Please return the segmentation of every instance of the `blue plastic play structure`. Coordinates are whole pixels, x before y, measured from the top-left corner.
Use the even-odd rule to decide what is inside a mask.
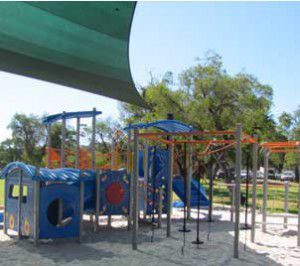
[[[95,213],[96,172],[91,170],[82,170],[66,168],[62,169],[52,169],[42,168],[38,170],[34,167],[19,162],[15,162],[6,166],[2,172],[1,177],[6,179],[5,186],[5,202],[6,218],[4,222],[4,226],[5,230],[9,229],[17,232],[21,231],[21,235],[32,238],[34,235],[34,216],[38,215],[38,239],[59,238],[74,238],[79,237],[80,221],[80,182],[84,183],[84,193],[83,211],[87,214]],[[99,175],[100,196],[99,201],[100,215],[127,215],[129,210],[129,175],[124,171],[107,171]],[[19,189],[20,176],[22,180],[23,197],[19,201]],[[18,221],[18,204],[21,204],[21,222]],[[39,190],[37,204],[39,205],[35,205],[35,195],[37,189]],[[38,187],[33,184],[37,181]]]
[[[210,206],[209,205],[209,201],[204,189],[198,181],[194,179],[192,179],[191,188],[191,199],[190,206],[193,207],[197,207],[198,205],[198,197],[200,200],[200,204],[201,208]],[[184,181],[182,177],[180,176],[176,176],[178,177],[173,178],[173,190],[176,194],[181,200],[181,202],[174,202],[173,206],[176,207],[183,207],[183,203],[185,199],[184,186]]]
[[[7,165],[2,171],[0,177],[5,180],[4,232],[8,234],[9,229],[17,232],[20,237],[26,237],[35,239],[80,238],[82,230],[83,214],[94,215],[98,219],[100,215],[117,215],[130,216],[130,174],[125,170],[106,170],[101,172],[97,170],[81,170],[73,168],[63,168],[55,169],[43,168],[37,169],[36,167],[19,162],[14,162]],[[139,152],[139,195],[140,209],[143,209],[145,215],[157,214],[159,204],[163,213],[167,212],[168,193],[169,159],[169,150],[158,146],[148,146],[145,150]],[[176,120],[160,120],[153,123],[144,123],[132,125],[126,129],[153,127],[166,132],[191,132],[192,128]],[[201,207],[209,205],[204,189],[197,181],[193,180],[191,186],[191,207],[197,206],[199,196]],[[84,117],[95,116],[101,112],[94,112],[67,113],[50,116],[44,121],[46,124],[69,116],[74,117]],[[184,200],[184,183],[181,177],[173,178],[173,190],[183,202]],[[144,154],[147,154],[147,169],[144,169]]]

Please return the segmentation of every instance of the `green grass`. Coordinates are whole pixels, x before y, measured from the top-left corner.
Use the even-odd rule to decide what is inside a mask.
[[[278,213],[284,212],[284,196],[285,192],[284,188],[284,184],[274,187],[269,184],[268,191],[267,212]],[[219,204],[228,205],[231,203],[229,190],[226,185],[223,181],[214,181],[214,202]],[[289,187],[288,200],[288,209],[289,213],[298,213],[297,203],[298,199],[298,183],[290,183]],[[257,208],[260,209],[262,208],[262,198],[263,200],[262,184],[258,184],[257,191]],[[248,202],[250,207],[252,204],[252,188],[250,185],[249,190],[249,200]],[[203,185],[208,193],[208,182],[204,181]],[[241,188],[241,193],[245,194],[246,190],[243,185]]]

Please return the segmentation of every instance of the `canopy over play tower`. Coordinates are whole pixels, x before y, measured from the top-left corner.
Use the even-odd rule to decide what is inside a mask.
[[[63,85],[109,97],[144,107],[146,106],[135,87],[131,76],[129,62],[129,36],[136,2],[3,2],[0,6],[0,70],[43,80]]]

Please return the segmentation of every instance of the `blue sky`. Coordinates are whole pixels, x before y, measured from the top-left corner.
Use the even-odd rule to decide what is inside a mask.
[[[227,3],[223,2],[208,3],[198,2],[145,2],[138,3],[133,24],[130,48],[130,59],[133,78],[137,84],[144,85],[149,81],[150,73],[159,78],[167,71],[171,71],[176,75],[195,63],[195,57],[203,57],[206,51],[213,50],[223,57],[224,65],[228,72],[233,75],[243,70],[256,76],[261,82],[271,85],[274,90],[274,104],[272,111],[275,117],[284,111],[293,112],[300,103],[300,90],[298,86],[300,63],[300,35],[298,30],[300,23],[300,3],[256,2],[241,3],[231,2]],[[0,108],[1,112],[0,127],[0,141],[11,135],[6,127],[15,112],[32,113],[41,115],[45,113],[55,113],[63,111],[88,110],[94,107],[103,111],[103,116],[117,119],[119,115],[118,102],[114,100],[49,83],[0,72],[1,87]]]

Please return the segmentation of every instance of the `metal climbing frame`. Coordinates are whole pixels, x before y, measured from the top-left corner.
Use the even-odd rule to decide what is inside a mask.
[[[265,232],[267,231],[267,206],[268,184],[268,172],[269,158],[271,154],[278,153],[293,153],[297,154],[297,162],[299,171],[300,173],[300,141],[288,141],[284,142],[266,142],[259,145],[264,151],[264,170],[263,189],[263,193],[262,216],[262,231]],[[298,223],[297,242],[297,246],[300,246],[300,181],[298,184]],[[255,233],[255,229],[253,229],[251,239],[254,243],[255,239],[254,237]],[[253,211],[255,217],[255,209],[256,205],[254,203]],[[256,179],[253,185],[253,190],[256,186]],[[255,218],[252,218],[254,223],[255,223]],[[255,193],[257,192],[255,188]]]
[[[174,146],[177,144],[189,144],[189,146],[203,144],[207,145],[206,149],[202,152],[202,155],[207,155],[219,152],[230,147],[235,146],[236,148],[236,166],[235,189],[235,208],[236,212],[235,219],[234,250],[234,257],[238,259],[239,231],[240,227],[239,220],[240,192],[240,177],[242,152],[241,148],[242,144],[257,144],[257,140],[242,132],[242,126],[238,123],[236,130],[222,131],[195,131],[189,127],[187,132],[177,132],[174,130],[169,132],[164,128],[164,132],[148,132],[140,133],[137,129],[149,128],[148,124],[137,125],[132,125],[127,128],[127,131],[134,130],[134,141],[135,147],[133,153],[134,162],[133,173],[133,183],[138,177],[138,168],[137,164],[138,156],[138,141],[141,139],[145,139],[163,143],[166,144],[169,150],[169,162],[168,166],[169,170],[168,183],[172,185],[174,154]],[[167,236],[171,236],[171,196],[167,203]],[[134,210],[133,218],[132,216],[135,225],[133,229],[133,248],[137,249],[137,233],[138,227],[136,226],[138,217],[137,213]],[[230,138],[224,139],[194,139],[195,136],[207,136],[211,137],[224,136],[231,136]],[[138,201],[137,192],[138,187],[133,186],[133,197],[132,202],[135,203]],[[225,145],[221,148],[211,151],[208,147],[215,144],[221,144]],[[190,172],[186,177],[191,177]],[[173,124],[177,122],[172,119]],[[164,120],[168,123],[172,121]],[[192,155],[187,157],[191,159]],[[189,194],[191,191],[185,191]],[[187,182],[191,182],[191,180],[187,180]],[[172,186],[168,186],[170,190]],[[172,195],[172,191],[168,192]],[[180,139],[175,138],[180,136]],[[189,148],[190,152],[193,149]],[[154,122],[150,125],[153,126]],[[162,128],[158,127],[156,128],[160,129]]]

